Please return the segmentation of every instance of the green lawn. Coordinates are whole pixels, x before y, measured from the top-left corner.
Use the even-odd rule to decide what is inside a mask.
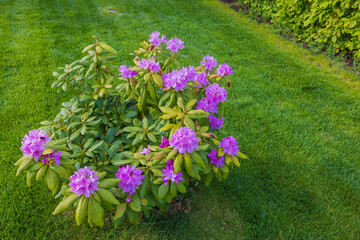
[[[329,61],[325,57],[313,55],[274,34],[268,26],[260,26],[216,0],[183,1],[129,0],[90,0],[86,1],[74,0],[0,0],[0,139],[2,149],[0,153],[0,239],[125,239],[360,239],[360,89],[359,80],[341,70],[336,62]],[[64,94],[58,94],[49,88],[53,80],[51,74],[57,67],[81,57],[81,49],[92,42],[94,35],[119,50],[119,61],[130,65],[132,57],[127,54],[137,48],[140,41],[146,39],[155,29],[169,37],[180,37],[185,43],[184,53],[189,56],[188,64],[197,65],[203,56],[209,54],[233,67],[234,72],[225,114],[226,132],[238,138],[241,151],[248,155],[249,159],[242,162],[241,168],[232,172],[226,181],[214,184],[208,188],[201,186],[191,196],[191,211],[187,214],[181,213],[162,216],[154,213],[151,219],[145,219],[137,226],[126,225],[115,231],[109,221],[103,229],[91,229],[86,225],[77,228],[72,214],[56,216],[50,215],[59,201],[53,199],[44,182],[38,183],[32,188],[26,187],[24,174],[15,178],[16,168],[12,164],[21,155],[20,146],[22,137],[30,130],[39,126],[39,122],[53,118],[60,109],[60,104],[71,97]],[[118,9],[118,14],[110,14],[105,11],[110,7]]]

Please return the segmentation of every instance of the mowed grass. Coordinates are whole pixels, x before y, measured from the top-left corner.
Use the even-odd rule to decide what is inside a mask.
[[[209,1],[101,0],[78,1],[72,0],[54,1],[0,0],[0,138],[1,142],[0,161],[0,239],[120,239],[234,239],[360,239],[360,108],[359,81],[349,74],[342,72],[337,63],[309,53],[275,35],[265,26],[261,26],[214,0]],[[154,213],[150,219],[145,219],[137,226],[126,224],[115,231],[110,220],[103,229],[95,228],[91,229],[86,225],[77,228],[72,213],[56,216],[50,215],[59,201],[52,198],[43,181],[30,188],[26,187],[25,176],[15,177],[16,169],[12,163],[21,156],[20,147],[22,137],[30,130],[39,126],[39,122],[53,118],[60,109],[61,102],[68,100],[72,96],[57,93],[49,88],[53,80],[51,74],[57,67],[81,57],[81,49],[92,42],[93,34],[117,49],[119,53],[118,63],[132,64],[130,53],[155,30],[170,37],[178,37],[186,43],[184,53],[190,57],[184,64],[198,65],[203,56],[209,54],[233,67],[232,86],[228,91],[229,98],[225,108],[225,130],[238,139],[241,150],[250,157],[242,162],[242,166],[231,173],[228,180],[220,183],[215,182],[208,188],[200,185],[190,194],[191,210],[188,214],[182,213],[161,215]],[[108,13],[107,8],[116,8],[118,13]]]

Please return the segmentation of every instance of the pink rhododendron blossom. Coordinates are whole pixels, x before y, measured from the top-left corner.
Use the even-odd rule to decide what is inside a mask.
[[[208,154],[208,156],[210,159],[210,164],[216,165],[216,167],[219,167],[217,168],[224,166],[225,160],[224,161],[225,157],[223,156],[219,156],[218,158],[218,151],[213,149],[212,151],[211,149],[211,153]]]
[[[164,181],[165,185],[167,185],[169,180],[175,183],[176,184],[178,184],[178,181],[182,181],[183,180],[181,172],[177,173],[174,173],[173,164],[174,161],[173,160],[169,160],[168,162],[167,160],[167,164],[166,168],[162,169],[163,174],[161,175],[164,177],[160,178]]]
[[[130,68],[132,68],[131,64],[128,69],[126,65],[121,65],[119,68],[120,75],[124,78],[134,78],[137,74],[137,72],[135,71],[130,70]]]
[[[86,167],[80,169],[76,172],[74,172],[74,175],[70,176],[70,181],[69,186],[71,187],[70,191],[77,194],[77,196],[85,195],[86,198],[90,197],[90,194],[94,194],[94,191],[98,190],[98,186],[99,182],[97,180],[100,178],[94,174],[98,174],[93,170],[91,170]]]
[[[217,129],[217,130],[221,128],[222,128],[224,122],[223,119],[223,115],[220,120],[219,118],[218,118],[212,115],[210,115],[209,117],[208,115],[209,123],[210,127],[213,129]]]
[[[122,188],[123,192],[125,192],[129,193],[129,196],[133,195],[136,191],[136,187],[142,184],[142,180],[146,176],[142,175],[141,175],[143,171],[140,169],[136,169],[136,165],[131,167],[129,165],[125,165],[120,167],[115,177],[121,180],[119,184],[118,185],[119,188]]]
[[[187,88],[187,82],[190,81],[194,81],[196,77],[196,73],[197,73],[193,66],[188,66],[190,67],[184,67],[180,70],[173,70],[173,71],[169,73],[165,73],[162,77],[164,84],[164,88],[167,89],[174,88],[176,92],[177,90],[183,91],[186,86]]]
[[[166,44],[167,44],[166,50],[167,49],[168,49],[172,52],[178,52],[179,49],[183,49],[185,48],[184,46],[184,42],[179,39],[175,37],[170,40],[168,40]]]
[[[221,76],[229,75],[230,77],[233,73],[232,68],[228,65],[225,63],[221,65],[220,64],[217,70],[217,74]]]
[[[218,103],[221,102],[225,102],[227,97],[226,89],[222,87],[220,87],[218,83],[213,83],[206,88],[206,92],[205,93],[207,98],[214,102]]]
[[[213,99],[207,98],[203,98],[203,99],[197,102],[196,110],[197,109],[201,109],[207,112],[212,113],[217,113],[218,109],[218,102],[211,100]]]
[[[160,38],[159,39],[160,33],[156,31],[150,34],[150,39],[147,40],[152,43],[153,43],[154,46],[159,46],[160,48],[161,44],[162,43],[166,43],[166,36],[164,36],[164,35]]]
[[[186,81],[194,81],[196,77],[197,73],[197,72],[194,68],[193,66],[189,65],[189,67],[183,67],[181,70],[183,74],[186,79]]]
[[[162,136],[161,138],[161,142],[159,146],[160,148],[164,148],[170,146],[169,141],[169,139],[166,139],[166,138]]]
[[[220,142],[218,147],[220,148],[222,147],[224,148],[223,152],[231,156],[236,155],[239,150],[237,144],[237,142],[235,138],[231,136],[225,138],[223,138],[221,142]]]
[[[149,144],[147,148],[143,148],[143,150],[139,153],[147,155],[150,153],[150,146]]]
[[[146,60],[148,59],[143,58],[142,59],[139,63],[139,68],[145,69],[150,71],[152,73],[156,72],[160,72],[160,67],[159,63],[157,63],[152,59]]]
[[[192,153],[194,150],[199,148],[197,144],[200,141],[196,136],[195,132],[191,129],[187,127],[182,127],[177,130],[174,133],[171,137],[170,144],[173,148],[175,150],[179,150],[179,153],[184,153],[189,152],[187,153]]]
[[[164,73],[162,77],[164,84],[164,89],[167,89],[174,88],[176,92],[177,91],[179,90],[182,91],[187,85],[187,80],[184,76],[182,72],[179,70],[173,70],[172,72],[168,73]]]
[[[34,129],[34,130],[29,131],[29,133],[25,135],[22,141],[21,151],[23,152],[23,155],[28,155],[38,161],[38,160],[42,153],[46,148],[46,146],[47,142],[51,141],[51,140],[47,134],[41,130]]]
[[[214,67],[216,67],[218,65],[217,61],[213,56],[212,58],[209,54],[202,59],[204,60],[200,62],[200,63],[205,66],[205,70],[207,70],[212,71]]]
[[[205,86],[211,83],[209,81],[207,78],[207,74],[205,73],[198,73],[200,74],[196,74],[195,81],[196,81],[200,84],[199,85],[195,85],[195,87],[200,87]]]
[[[54,152],[50,153],[51,154],[43,155],[44,160],[43,158],[42,162],[45,163],[47,163],[52,165],[55,159],[56,164],[59,165],[60,165],[60,159],[62,152],[60,151],[55,153],[55,149],[54,147]]]

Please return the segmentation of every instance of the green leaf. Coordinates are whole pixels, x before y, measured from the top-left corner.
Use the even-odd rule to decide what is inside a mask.
[[[85,218],[86,212],[88,208],[88,198],[87,198],[84,196],[83,195],[79,202],[75,213],[75,218],[78,226],[80,226]]]
[[[114,127],[111,127],[106,134],[106,142],[108,143],[112,143],[116,134],[116,131]]]
[[[149,183],[150,183],[149,179],[149,175],[147,174],[146,173],[144,180],[143,178],[142,184],[140,188],[140,197],[143,198],[145,196],[148,189]]]
[[[197,99],[193,99],[191,100],[186,104],[185,109],[186,111],[190,111],[197,102]]]
[[[17,170],[16,176],[17,176],[22,172],[26,170],[34,163],[36,162],[32,159],[34,158],[25,158],[25,159],[21,164]]]
[[[61,201],[56,208],[52,214],[55,215],[63,212],[69,208],[78,198],[77,194],[75,193],[72,194]]]
[[[28,170],[29,171],[36,171],[40,169],[40,168],[45,164],[41,162],[37,162],[31,166]]]
[[[104,210],[99,202],[92,198],[90,198],[89,201],[90,201],[89,210],[90,216],[89,216],[94,223],[95,224],[100,227],[102,227],[104,224]]]
[[[122,129],[125,130],[123,131],[130,132],[143,131],[144,129],[140,127],[126,127]]]
[[[127,212],[129,219],[132,224],[138,224],[139,218],[139,213],[136,212],[129,209]]]
[[[195,172],[193,168],[192,161],[190,154],[187,151],[184,155],[185,164],[185,168],[187,172],[191,177],[195,177]]]
[[[171,182],[170,189],[171,194],[172,198],[176,197],[177,195],[177,187],[175,183]]]
[[[94,140],[93,138],[89,138],[84,145],[84,149],[87,149],[88,148],[93,144]]]
[[[53,168],[54,166],[54,171],[56,172],[64,178],[67,179],[69,179],[69,175],[65,168],[59,165],[54,165]]]
[[[192,152],[191,155],[192,158],[200,167],[204,168],[205,166],[205,164],[201,157],[195,152]]]
[[[153,72],[152,77],[154,81],[159,87],[163,87],[163,81],[160,75],[156,73],[154,73]]]
[[[27,181],[26,183],[28,187],[31,187],[35,180],[35,179],[37,172],[35,171],[28,171],[27,174]]]
[[[169,91],[167,92],[160,98],[159,102],[159,106],[162,106],[164,101],[165,101],[169,98],[172,93],[173,92]]]
[[[185,126],[191,129],[195,130],[195,125],[193,121],[194,120],[189,119],[191,118],[186,117],[185,116],[184,121]]]
[[[220,167],[220,170],[225,173],[229,173],[229,169],[227,165],[223,165],[225,166]]]
[[[241,158],[242,159],[248,159],[248,157],[242,153],[241,152],[237,152],[237,157]]]
[[[47,155],[52,153],[55,151],[52,149],[45,149],[42,153],[42,155]]]
[[[235,156],[233,156],[231,157],[234,164],[238,167],[240,167],[240,163],[237,157]]]
[[[105,171],[103,172],[99,172],[96,174],[94,175],[97,176],[100,178],[98,180],[100,181],[101,180],[106,176],[107,172]]]
[[[183,158],[182,154],[181,154],[177,155],[177,156],[174,161],[174,172],[177,173],[181,171],[181,169],[183,162]]]
[[[48,186],[48,188],[52,191],[54,191],[56,188],[58,178],[58,174],[55,172],[50,168],[49,169],[47,172],[46,178],[46,182]]]
[[[176,155],[178,151],[177,150],[173,150],[167,155],[166,160],[167,161],[173,159],[175,155]]]
[[[107,189],[112,187],[116,187],[119,184],[120,180],[121,179],[111,178],[107,178],[109,179],[105,179],[101,181],[100,182],[98,185],[99,188],[103,188]]]
[[[132,195],[131,199],[131,203],[132,201],[136,207],[140,210],[141,210],[141,203],[140,198],[138,192],[136,192]]]
[[[115,49],[108,45],[104,43],[101,43],[100,46],[106,50],[114,54],[117,54],[117,51]]]
[[[173,112],[175,113],[171,113],[165,114],[159,117],[162,119],[163,119],[167,120],[175,117],[178,116],[178,112]]]
[[[155,136],[151,133],[147,133],[147,135],[150,140],[151,141],[155,143],[157,142],[157,140]]]
[[[176,114],[176,116],[179,112],[172,108],[168,107],[160,107],[160,109],[163,113],[170,114]]]
[[[165,185],[165,183],[164,183],[159,187],[158,196],[158,200],[164,199],[169,189],[169,185]]]
[[[166,131],[174,127],[176,125],[174,124],[169,123],[167,124],[161,128],[160,127],[160,131]]]
[[[92,48],[96,45],[94,44],[92,44],[86,47],[82,50],[82,53],[84,53],[92,49],[94,49]]]
[[[202,144],[200,144],[198,150],[196,151],[206,151],[209,147],[210,145],[206,143]]]
[[[179,192],[184,194],[185,192],[186,194],[186,189],[185,185],[181,182],[178,182],[177,187],[177,188]]]
[[[116,220],[122,217],[124,214],[126,210],[127,205],[125,203],[121,203],[121,204],[117,206],[114,218],[114,220]]]
[[[184,102],[182,98],[183,97],[178,97],[177,105],[181,108],[180,109],[184,110],[185,108]]]
[[[71,133],[70,140],[71,141],[77,138],[80,134],[81,129],[79,129],[76,131],[72,134]]]
[[[97,202],[101,203],[102,202],[100,197],[98,193],[97,192],[96,190],[93,195],[93,197]]]
[[[44,165],[44,166],[40,168],[36,175],[36,181],[39,181],[46,173],[48,169],[48,165]]]
[[[99,190],[97,190],[97,192],[101,198],[105,201],[115,205],[119,205],[120,203],[111,192],[102,188],[99,188]]]
[[[14,166],[20,166],[25,160],[29,158],[29,155],[24,155],[18,160],[16,160],[18,161],[14,163]]]
[[[98,142],[92,145],[88,150],[90,152],[94,151],[95,150],[99,147],[100,147],[100,146],[103,142],[104,141],[99,141],[101,142]]]
[[[203,176],[203,179],[206,186],[209,186],[214,176],[214,172],[212,170],[211,172]]]
[[[187,116],[193,119],[199,119],[204,118],[210,115],[210,113],[204,111],[199,109],[200,110],[191,110],[187,112]]]

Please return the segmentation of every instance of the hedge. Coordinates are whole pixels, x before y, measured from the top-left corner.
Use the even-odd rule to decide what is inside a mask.
[[[295,0],[291,1],[285,0],[275,0],[277,1],[266,0],[262,1],[258,0],[237,0],[241,4],[247,6],[250,12],[255,15],[260,15],[264,18],[270,20],[278,26],[294,33],[294,36],[300,40],[322,49],[325,48],[329,50],[333,53],[338,53],[339,51],[348,52],[353,52],[355,58],[360,59],[360,0]]]

